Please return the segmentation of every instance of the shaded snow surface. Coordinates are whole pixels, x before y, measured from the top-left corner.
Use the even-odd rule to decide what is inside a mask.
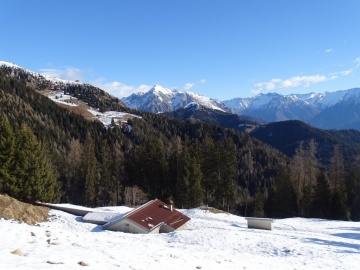
[[[198,209],[180,210],[190,217],[189,230],[164,234],[154,234],[146,235],[107,231],[102,230],[102,226],[82,222],[82,218],[57,210],[50,210],[51,218],[49,222],[41,223],[37,227],[6,220],[0,220],[0,269],[79,269],[81,261],[88,264],[87,269],[224,269],[359,269],[360,257],[360,222],[329,221],[325,220],[296,218],[276,220],[272,231],[248,229],[245,218],[227,214],[214,214],[208,211]],[[15,255],[10,252],[20,248],[24,256]],[[115,207],[113,211],[126,212],[124,208],[120,209]],[[111,207],[102,210],[111,211]]]

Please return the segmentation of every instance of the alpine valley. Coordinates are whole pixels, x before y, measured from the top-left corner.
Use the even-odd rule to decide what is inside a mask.
[[[240,98],[222,102],[190,92],[184,93],[157,85],[145,93],[139,93],[120,99],[94,86],[77,81],[66,81],[48,77],[7,62],[0,62],[0,193],[6,193],[20,200],[31,202],[36,200],[71,203],[88,206],[104,206],[124,204],[141,204],[152,198],[175,201],[176,208],[192,208],[205,204],[240,215],[283,218],[293,216],[360,220],[360,170],[357,160],[360,155],[360,131],[359,120],[360,88],[332,93],[284,96],[272,93],[260,95],[253,98]]]

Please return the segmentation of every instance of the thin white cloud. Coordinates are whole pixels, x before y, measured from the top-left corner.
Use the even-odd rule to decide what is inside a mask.
[[[356,67],[360,67],[360,57],[359,57],[355,59],[354,62],[356,65]]]
[[[341,71],[340,74],[344,76],[347,76],[353,72],[353,70],[352,69],[348,69],[348,70]]]
[[[318,83],[337,79],[341,77],[349,76],[354,70],[356,68],[360,67],[360,56],[353,61],[355,63],[355,67],[349,68],[349,69],[336,72],[326,75],[322,75],[316,74],[318,75],[302,76],[295,76],[288,79],[284,79],[274,78],[269,81],[265,82],[261,82],[254,84],[255,88],[251,92],[255,94],[258,94],[266,92],[284,89],[290,88],[301,87],[308,87],[311,85]],[[331,48],[327,50],[332,50]]]
[[[194,87],[198,84],[205,84],[206,82],[206,80],[204,79],[202,79],[197,82],[189,82],[185,84],[183,88],[184,90],[188,90]]]
[[[330,53],[334,51],[333,48],[328,48],[330,49],[326,49],[325,52],[326,53]]]
[[[298,87],[300,86],[307,87],[313,84],[325,81],[330,79],[323,75],[313,75],[311,76],[295,76],[285,80],[276,78],[271,80],[267,82],[263,82],[257,83],[255,85],[256,89],[251,92],[256,93],[267,92],[282,89]]]
[[[184,87],[185,90],[188,90],[194,87],[195,85],[195,83],[191,82],[190,83],[186,83]]]
[[[64,80],[74,81],[77,80],[83,81],[83,77],[86,72],[87,74],[87,71],[78,68],[72,67],[67,67],[63,69],[52,68],[46,69],[40,69],[39,73],[46,76],[58,78]]]
[[[111,82],[107,82],[104,78],[100,78],[90,82],[90,85],[91,84],[105,91],[114,96],[119,98],[126,97],[134,93],[143,92],[145,92],[152,88],[148,85],[140,85],[136,87],[132,86],[129,86],[117,81]]]

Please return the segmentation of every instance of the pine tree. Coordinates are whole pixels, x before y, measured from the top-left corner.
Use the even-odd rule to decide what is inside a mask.
[[[81,157],[81,161],[80,176],[82,179],[84,187],[83,194],[83,203],[88,206],[95,206],[96,204],[97,193],[98,181],[99,172],[98,171],[98,165],[97,160],[95,154],[95,146],[94,141],[90,133],[88,133],[85,142]]]
[[[253,206],[253,216],[258,217],[263,217],[265,216],[264,209],[264,202],[265,204],[264,196],[258,189],[254,195],[252,204]]]
[[[317,150],[317,146],[314,140],[312,138],[308,144],[306,151],[305,160],[305,173],[306,177],[303,189],[304,193],[303,200],[303,212],[305,217],[308,217],[310,214],[312,206],[312,202],[314,195],[314,191],[316,187],[318,175],[319,175],[319,165],[318,161],[316,157]]]
[[[285,169],[280,169],[279,174],[276,179],[276,184],[272,188],[269,195],[268,202],[267,215],[272,217],[281,218],[292,217],[297,214],[297,207],[296,200],[295,191],[292,185],[289,175]]]
[[[355,186],[355,193],[352,206],[351,207],[351,219],[354,221],[360,221],[360,177],[356,179]]]
[[[30,202],[34,202],[38,200],[48,202],[58,202],[61,196],[60,187],[59,183],[57,180],[56,172],[52,163],[43,146],[36,138],[28,127],[23,127],[18,133],[16,137],[16,141],[15,158],[16,162],[13,169],[15,180],[16,178],[16,187],[13,191],[16,198]]]
[[[322,172],[318,174],[317,183],[314,193],[314,196],[312,206],[312,215],[313,217],[324,218],[329,218],[329,212],[331,205],[330,206],[331,200],[331,194],[328,182],[326,178],[326,175]]]
[[[114,186],[114,192],[112,201],[111,205],[119,205],[120,203],[121,197],[120,192],[121,194],[122,182],[124,181],[125,175],[125,160],[124,153],[121,148],[120,144],[117,141],[113,147],[113,160],[114,158],[113,166],[113,175],[112,182],[113,180],[112,186]]]
[[[345,179],[345,174],[344,163],[342,154],[340,146],[336,145],[334,148],[333,155],[331,159],[330,166],[328,173],[329,180],[330,184],[331,194],[331,206],[330,217],[333,219],[345,220],[349,219],[349,210],[347,206],[346,188]]]
[[[303,144],[303,142],[300,142],[300,146],[296,149],[295,154],[291,161],[290,168],[290,176],[292,180],[296,195],[297,206],[299,210],[299,214],[304,217],[303,204],[302,206],[304,193],[303,187],[306,180],[305,167],[305,152]]]
[[[214,155],[216,158],[216,180],[215,195],[215,199],[214,203],[216,207],[229,211],[230,205],[234,204],[236,191],[236,178],[238,174],[238,171],[236,155],[236,149],[234,143],[229,139],[225,144],[225,145],[220,142],[216,142],[216,149]]]
[[[101,205],[106,206],[111,204],[113,200],[113,196],[115,189],[116,188],[114,184],[112,172],[114,160],[110,151],[110,148],[107,142],[104,140],[102,143],[101,153],[101,157],[100,178],[101,180],[99,184],[99,191],[97,195],[98,196],[97,201],[97,205]]]
[[[245,162],[247,174],[246,182],[246,186],[245,193],[246,191],[245,202],[245,212],[244,216],[246,217],[247,216],[247,212],[249,196],[249,189],[250,179],[254,169],[253,168],[253,160],[251,152],[250,148],[245,156]]]
[[[15,135],[14,137],[13,131],[7,119],[4,115],[0,114],[0,192],[6,193],[10,193],[11,189],[15,188],[14,179],[11,173],[11,167],[14,161]]]
[[[332,157],[331,158],[330,168],[328,174],[329,179],[330,183],[330,187],[332,191],[336,191],[337,190],[341,192],[345,192],[345,174],[344,163],[342,154],[341,149],[339,145],[336,145],[334,148]]]
[[[201,184],[202,178],[202,173],[200,167],[200,165],[197,160],[195,156],[194,158],[192,158],[189,165],[190,167],[189,188],[189,207],[196,207],[200,206],[203,202],[204,194],[203,189]]]
[[[332,192],[331,196],[330,215],[330,219],[341,220],[349,220],[349,215],[348,208],[346,204],[346,201],[345,194],[339,190],[336,190]]]
[[[79,173],[81,170],[81,160],[82,146],[78,140],[72,139],[69,144],[69,150],[66,156],[66,164],[65,177],[66,179],[63,187],[65,192],[64,196],[65,201],[69,202],[78,203],[82,203],[81,199],[78,195],[83,193],[83,186],[81,183],[81,177],[79,177]]]
[[[310,140],[305,148],[302,141],[299,146],[296,150],[296,153],[291,162],[290,167],[290,172],[291,178],[296,194],[297,202],[297,206],[299,210],[300,216],[308,217],[310,214],[312,206],[312,200],[317,181],[317,177],[319,173],[319,165],[318,161],[316,157],[317,150],[317,146],[314,140]]]
[[[181,148],[183,149],[178,149],[177,167],[176,184],[176,204],[182,208],[186,208],[190,205],[189,198],[189,185],[190,171],[189,167],[190,159],[190,155],[187,148],[186,144]]]
[[[217,180],[217,176],[216,169],[218,163],[215,154],[214,156],[215,150],[215,145],[213,139],[206,137],[202,145],[202,149],[201,168],[203,175],[203,180],[202,185],[204,189],[205,193],[205,201],[206,205],[210,205],[214,199],[214,194]]]

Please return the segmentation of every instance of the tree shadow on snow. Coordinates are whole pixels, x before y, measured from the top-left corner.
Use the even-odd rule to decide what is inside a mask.
[[[360,228],[348,227],[343,227],[339,228],[336,228],[336,230],[339,230],[349,231],[351,232],[338,233],[332,234],[330,235],[335,236],[349,239],[360,240]]]
[[[314,238],[309,238],[305,239],[306,242],[310,242],[321,245],[331,246],[340,247],[338,248],[354,249],[354,251],[348,250],[343,250],[339,249],[338,252],[341,253],[355,253],[360,254],[360,244],[353,244],[335,241],[331,241],[322,239]]]
[[[360,240],[360,233],[337,233],[335,234],[330,234],[334,236],[350,239],[359,240]]]
[[[351,227],[341,227],[339,228],[335,228],[338,230],[345,230],[359,232],[360,234],[360,226],[359,228]]]

